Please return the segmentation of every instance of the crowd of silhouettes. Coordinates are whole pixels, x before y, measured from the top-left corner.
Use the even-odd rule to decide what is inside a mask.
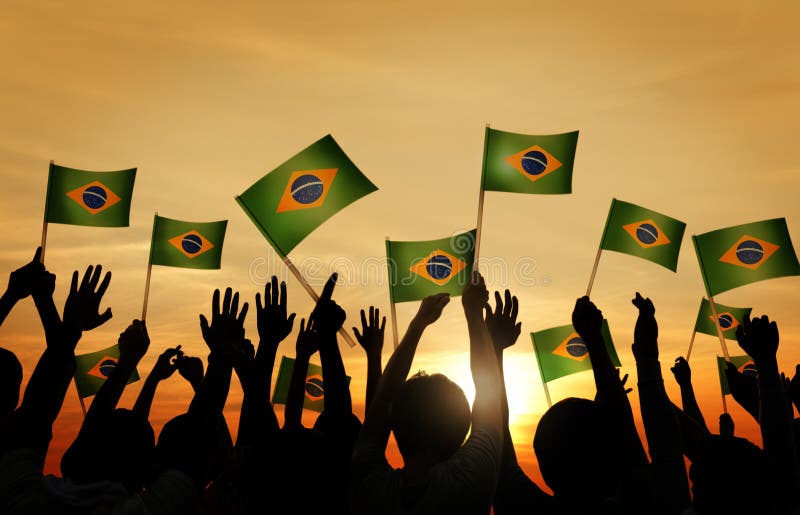
[[[46,345],[20,399],[23,370],[12,350],[0,349],[0,514],[436,514],[695,514],[751,515],[800,513],[800,419],[795,419],[792,404],[800,411],[800,364],[791,380],[778,370],[778,327],[765,316],[744,320],[735,333],[740,346],[755,362],[758,377],[746,375],[729,363],[726,373],[733,397],[760,424],[763,448],[735,435],[730,415],[719,416],[719,433],[711,431],[698,406],[687,361],[677,357],[671,370],[681,390],[681,408],[667,397],[660,361],[654,303],[637,293],[632,303],[639,313],[632,337],[638,384],[630,389],[613,364],[601,334],[603,314],[586,296],[576,301],[571,323],[587,347],[597,388],[593,399],[567,398],[549,408],[538,423],[532,444],[548,493],[520,469],[509,429],[509,413],[503,370],[504,350],[515,344],[521,332],[518,301],[509,291],[494,293],[494,308],[481,275],[474,273],[460,297],[469,332],[470,364],[476,392],[472,407],[461,388],[442,374],[409,373],[425,329],[438,320],[451,298],[443,293],[426,297],[383,370],[381,360],[386,320],[374,306],[361,311],[361,328],[353,330],[367,357],[366,417],[362,422],[355,414],[337,336],[347,314],[332,298],[337,276],[332,274],[312,312],[300,321],[293,369],[282,428],[270,402],[273,369],[279,345],[291,334],[297,316],[288,309],[286,286],[273,277],[254,301],[259,340],[254,346],[243,329],[249,306],[232,288],[213,293],[210,317],[199,315],[200,331],[209,351],[205,369],[202,359],[185,355],[180,346],[163,351],[154,364],[132,409],[117,407],[126,383],[151,344],[145,322],[135,320],[118,336],[119,360],[92,400],[77,437],[61,458],[61,476],[42,474],[53,428],[76,369],[75,348],[83,334],[111,320],[112,312],[100,306],[112,276],[98,265],[73,274],[65,305],[60,314],[53,301],[56,279],[40,261],[41,248],[30,262],[10,274],[7,291],[0,298],[0,325],[17,302],[31,296],[41,319]],[[186,412],[167,421],[157,438],[148,418],[158,384],[178,371],[195,391]],[[318,351],[323,370],[324,410],[311,428],[303,427],[302,416],[308,360]],[[231,435],[222,413],[234,373],[244,392],[236,438]],[[403,468],[391,468],[385,450],[392,432],[403,459]],[[647,449],[636,430],[629,394],[638,396]]]

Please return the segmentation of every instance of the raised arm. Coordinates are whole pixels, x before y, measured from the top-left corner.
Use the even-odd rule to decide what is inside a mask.
[[[367,380],[365,404],[367,410],[370,406],[382,373],[382,365],[381,363],[384,340],[384,332],[386,321],[385,315],[381,320],[379,308],[370,305],[368,320],[364,309],[360,311],[362,328],[361,332],[355,327],[352,328],[358,342],[366,353],[367,359]]]
[[[319,350],[322,369],[324,396],[324,411],[329,416],[333,415],[336,420],[349,422],[349,416],[352,412],[352,403],[344,366],[338,344],[337,333],[342,326],[346,318],[346,312],[331,299],[333,291],[338,275],[333,273],[327,282],[312,315],[314,319],[319,338]]]
[[[251,445],[257,443],[258,439],[266,436],[267,432],[276,433],[280,427],[270,400],[270,393],[274,364],[279,344],[290,334],[296,314],[287,312],[287,293],[286,284],[282,281],[279,288],[277,277],[273,276],[265,286],[263,304],[260,293],[256,295],[256,307],[259,342],[249,382],[244,388],[244,393],[237,444],[246,444]]]
[[[655,310],[653,303],[649,298],[643,298],[638,292],[632,302],[639,311],[634,333],[633,353],[636,360],[641,411],[651,457],[658,501],[665,509],[665,513],[678,513],[690,506],[691,502],[683,455],[683,446],[680,426],[671,402],[665,390],[658,355],[658,326],[654,316]]]
[[[586,346],[592,365],[596,388],[596,400],[608,414],[612,424],[617,425],[618,445],[628,467],[639,467],[647,464],[647,458],[634,423],[633,413],[625,389],[624,384],[612,362],[602,335],[603,313],[586,297],[577,299],[572,315],[573,326]]]
[[[32,294],[31,289],[37,277],[44,270],[44,266],[40,261],[42,247],[38,247],[31,262],[28,263],[10,274],[8,285],[6,290],[0,298],[0,326],[2,324],[17,302]]]
[[[390,429],[389,422],[390,406],[398,391],[407,378],[418,344],[425,329],[439,318],[444,308],[450,301],[449,294],[443,293],[427,297],[423,300],[417,313],[410,323],[405,335],[387,363],[377,389],[375,397],[367,412],[357,446],[368,443],[384,449],[388,438]]]
[[[684,357],[679,357],[675,359],[675,364],[671,369],[676,381],[680,387],[683,412],[703,428],[707,434],[710,433],[696,399],[691,380],[691,369],[688,362]]]
[[[783,509],[789,510],[796,509],[800,504],[800,468],[798,464],[797,451],[792,428],[791,409],[784,385],[781,380],[776,357],[779,341],[778,326],[766,316],[758,317],[752,320],[747,315],[742,325],[737,328],[736,336],[740,346],[754,360],[758,373],[760,421],[764,450],[776,473],[782,495],[779,506]]]
[[[310,318],[308,324],[302,318],[296,345],[296,355],[285,406],[284,429],[296,429],[302,427],[302,413],[305,396],[305,387],[309,362],[312,355],[319,350],[319,337],[315,329],[313,318]]]
[[[744,374],[737,369],[736,365],[730,362],[725,362],[725,372],[730,392],[734,400],[748,413],[754,418],[756,422],[760,422],[759,413],[759,399],[758,382],[756,378],[752,376]]]
[[[207,371],[189,409],[190,413],[198,414],[209,417],[222,412],[225,404],[230,386],[235,353],[240,351],[245,341],[243,325],[249,305],[245,302],[239,312],[239,293],[233,293],[231,288],[227,288],[220,307],[220,290],[215,290],[212,299],[212,317],[210,323],[204,315],[200,314],[200,323],[203,337],[210,350]]]
[[[180,344],[176,347],[166,349],[158,358],[153,368],[144,383],[132,410],[144,419],[148,420],[152,404],[157,387],[160,382],[171,377],[178,367],[178,362],[183,356]]]

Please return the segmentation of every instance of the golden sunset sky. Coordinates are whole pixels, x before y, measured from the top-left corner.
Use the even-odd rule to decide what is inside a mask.
[[[797,35],[800,6],[788,0],[759,4],[743,0],[650,2],[531,1],[277,2],[142,1],[130,3],[5,0],[0,18],[0,220],[3,236],[0,270],[4,275],[29,260],[39,242],[49,161],[90,171],[138,167],[130,228],[111,229],[50,225],[45,264],[58,276],[57,305],[64,304],[71,270],[100,262],[114,273],[104,304],[112,307],[115,318],[80,341],[79,354],[110,346],[132,318],[140,316],[153,213],[193,221],[229,220],[221,271],[154,267],[148,321],[152,344],[139,369],[144,376],[164,348],[180,344],[188,354],[207,356],[198,325],[198,313],[209,313],[212,289],[231,285],[251,300],[272,272],[288,280],[291,310],[304,317],[314,305],[235,202],[233,197],[299,150],[330,132],[379,190],[333,217],[295,249],[293,256],[316,286],[334,269],[343,276],[334,297],[348,312],[347,328],[358,322],[358,309],[374,304],[388,314],[388,290],[382,270],[374,264],[384,256],[384,239],[417,240],[440,238],[475,226],[484,126],[535,135],[580,130],[572,195],[544,196],[486,193],[482,246],[490,289],[510,288],[520,297],[523,332],[506,363],[514,439],[526,471],[539,478],[531,445],[538,418],[547,408],[528,333],[569,322],[574,301],[585,289],[612,196],[673,216],[688,223],[676,274],[647,261],[611,252],[603,253],[592,296],[607,316],[630,386],[636,385],[630,344],[636,313],[629,301],[637,290],[654,299],[661,328],[661,359],[668,390],[676,403],[680,396],[667,366],[686,350],[704,288],[689,236],[727,226],[785,216],[795,243],[800,241],[800,165],[795,138],[800,131],[800,50]],[[718,302],[769,314],[778,321],[782,336],[778,362],[789,373],[800,359],[799,277],[756,283],[719,295]],[[466,328],[458,299],[453,300],[442,319],[425,334],[413,368],[448,373],[472,396]],[[45,345],[32,301],[23,301],[0,329],[0,345],[17,353],[28,377]],[[715,361],[719,340],[700,334],[692,358],[694,384],[709,425],[715,429],[722,407]],[[159,387],[151,418],[155,430],[188,407],[190,388],[177,374]],[[56,473],[61,453],[75,436],[82,416],[75,390],[69,389],[46,468]],[[363,416],[366,361],[362,350],[341,344],[356,411]],[[593,395],[592,375],[587,372],[550,383],[553,399]],[[738,433],[761,443],[756,424],[730,400]],[[242,391],[234,378],[226,412],[234,433]],[[397,305],[401,334],[419,303]],[[127,389],[120,406],[131,407],[142,383]],[[258,339],[253,310],[246,320],[249,338]],[[293,355],[296,329],[278,353]],[[388,329],[384,362],[393,348]],[[742,354],[735,342],[729,342],[731,354]]]

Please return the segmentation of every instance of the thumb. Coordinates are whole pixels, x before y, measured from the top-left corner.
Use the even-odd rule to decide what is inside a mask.
[[[109,306],[99,317],[99,324],[97,325],[101,325],[103,324],[112,318],[113,315],[110,307]]]

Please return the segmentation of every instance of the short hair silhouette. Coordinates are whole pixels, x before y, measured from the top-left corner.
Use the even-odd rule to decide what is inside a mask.
[[[392,403],[391,414],[391,428],[394,433],[399,449],[404,458],[412,455],[428,454],[439,460],[447,459],[462,445],[469,429],[471,421],[470,407],[462,389],[455,383],[442,374],[429,375],[421,372],[408,379],[401,387]]]
[[[15,410],[19,402],[20,391],[22,379],[22,366],[14,353],[4,348],[0,348],[0,416],[9,415]]]
[[[181,470],[202,485],[208,484],[222,472],[225,457],[232,447],[231,441],[220,417],[208,419],[187,413],[177,416],[166,423],[160,432],[156,449],[156,461],[160,470],[173,469]]]
[[[620,452],[613,443],[615,441],[608,417],[596,402],[579,398],[567,398],[555,404],[542,416],[535,433],[533,445],[543,479],[558,497],[587,500],[608,498],[614,494],[622,475]]]
[[[61,466],[63,476],[81,484],[104,481],[111,481],[121,483],[132,493],[137,492],[151,479],[155,449],[155,441],[153,429],[146,419],[130,410],[118,408],[112,411],[110,415],[96,420],[97,424],[80,434],[63,456]]]
[[[702,442],[689,469],[689,476],[691,480],[695,509],[702,514],[724,513],[729,515],[742,514],[768,514],[774,511],[773,500],[776,496],[774,477],[763,450],[747,440],[739,437],[728,438],[717,435],[708,435]]]

